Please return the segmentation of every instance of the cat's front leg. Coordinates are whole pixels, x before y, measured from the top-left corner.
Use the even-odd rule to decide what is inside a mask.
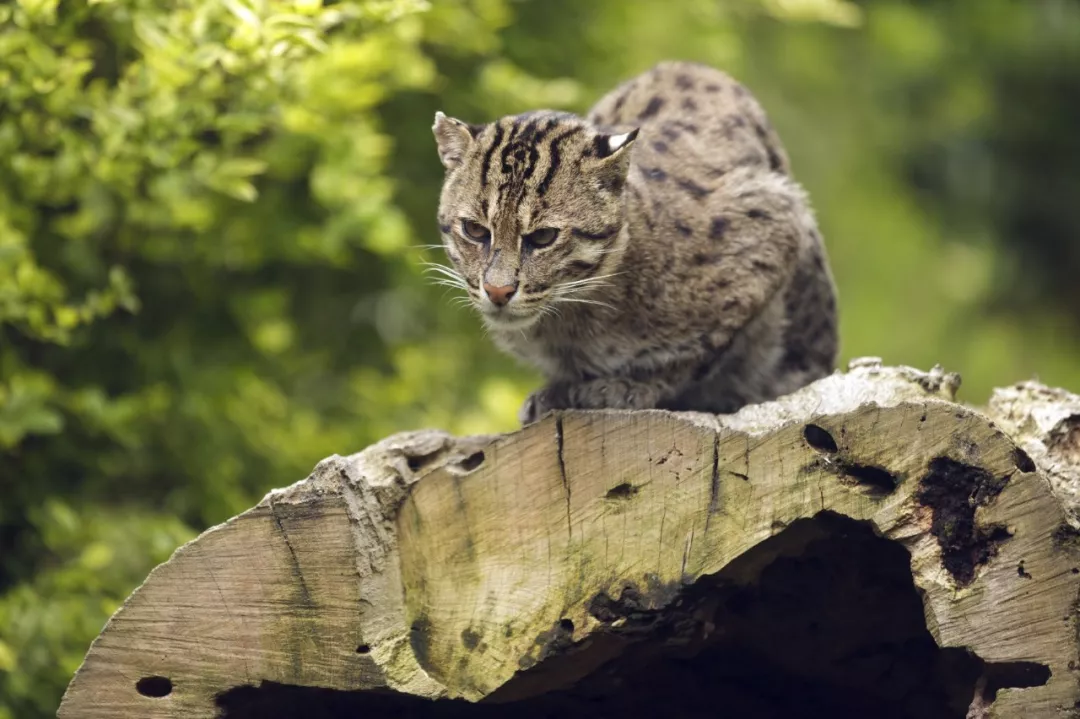
[[[612,377],[579,382],[555,382],[529,395],[519,413],[519,420],[525,425],[535,422],[552,410],[569,409],[644,409],[655,408],[661,399],[659,388],[655,385],[618,377]]]

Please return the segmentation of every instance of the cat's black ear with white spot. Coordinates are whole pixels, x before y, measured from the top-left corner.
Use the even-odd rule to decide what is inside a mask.
[[[483,127],[469,124],[457,119],[449,117],[440,111],[435,113],[435,121],[432,128],[437,144],[440,161],[448,170],[452,170],[459,165]]]
[[[635,128],[625,133],[611,134],[600,134],[595,137],[595,151],[597,156],[602,159],[622,154],[631,146],[638,135],[640,128]]]

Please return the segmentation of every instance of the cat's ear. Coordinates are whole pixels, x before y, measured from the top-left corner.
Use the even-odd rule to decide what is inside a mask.
[[[594,165],[602,186],[614,191],[621,191],[625,183],[629,171],[631,154],[630,150],[639,132],[638,127],[627,132],[614,134],[597,134],[594,139],[594,145],[593,156],[599,158],[598,162]]]
[[[636,139],[639,132],[639,128],[635,128],[627,132],[616,134],[598,134],[595,139],[595,144],[596,154],[600,159],[609,158],[613,158],[617,156],[624,157],[628,156],[628,150]]]
[[[449,170],[453,169],[458,166],[482,129],[482,126],[471,125],[460,120],[448,117],[440,111],[435,113],[435,121],[432,128],[437,144],[440,161]]]

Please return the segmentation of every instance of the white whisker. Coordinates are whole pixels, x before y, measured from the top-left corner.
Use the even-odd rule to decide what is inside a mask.
[[[460,276],[460,273],[451,268],[441,265],[432,265],[425,266],[423,272],[435,272],[443,274],[447,274],[456,276]]]
[[[552,302],[565,302],[585,304],[600,306],[614,311],[615,307],[607,303],[596,300],[577,297],[560,296],[552,297]]]
[[[596,282],[604,280],[624,274],[624,272],[615,272],[617,273],[612,273],[575,280],[559,284],[560,287],[572,287]]]
[[[556,297],[573,296],[584,293],[590,290],[598,288],[611,287],[610,283],[598,283],[594,284],[565,288],[556,288],[551,294]]]
[[[434,278],[429,281],[433,284],[454,289],[458,289],[468,291],[468,287],[464,283],[459,281],[441,278]]]
[[[542,305],[537,309],[542,316],[559,318],[560,314],[557,308],[552,305]]]
[[[430,277],[445,277],[450,279],[464,281],[464,278],[458,273],[444,269],[428,268],[422,272]]]
[[[461,285],[466,285],[465,279],[460,276],[449,273],[438,273],[432,272],[430,273],[426,273],[426,280],[431,281],[435,281],[446,280]]]
[[[434,271],[448,273],[456,275],[460,275],[460,273],[454,268],[450,266],[438,263],[429,262],[424,262],[420,263],[425,267],[425,271]]]
[[[424,263],[426,266],[422,274],[429,275],[428,279],[438,284],[444,284],[448,282],[455,286],[463,289],[467,289],[467,284],[463,276],[452,268],[446,266],[434,263]]]
[[[607,279],[621,273],[611,273],[613,274],[604,275],[566,282],[555,286],[553,292],[557,295],[563,295],[600,287],[609,287],[613,284],[605,281]]]

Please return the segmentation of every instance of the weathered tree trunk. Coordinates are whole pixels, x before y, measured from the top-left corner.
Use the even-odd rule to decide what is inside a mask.
[[[928,374],[864,360],[789,397],[723,417],[659,412],[565,412],[511,435],[457,439],[435,431],[396,435],[354,456],[328,458],[304,481],[270,494],[256,507],[191,541],[152,573],[105,627],[68,689],[58,716],[73,719],[116,717],[432,716],[911,717],[1079,717],[1077,600],[1080,589],[1080,534],[1074,529],[1080,473],[1080,398],[1030,383],[996,393],[985,413],[952,402],[959,378],[936,369]]]

